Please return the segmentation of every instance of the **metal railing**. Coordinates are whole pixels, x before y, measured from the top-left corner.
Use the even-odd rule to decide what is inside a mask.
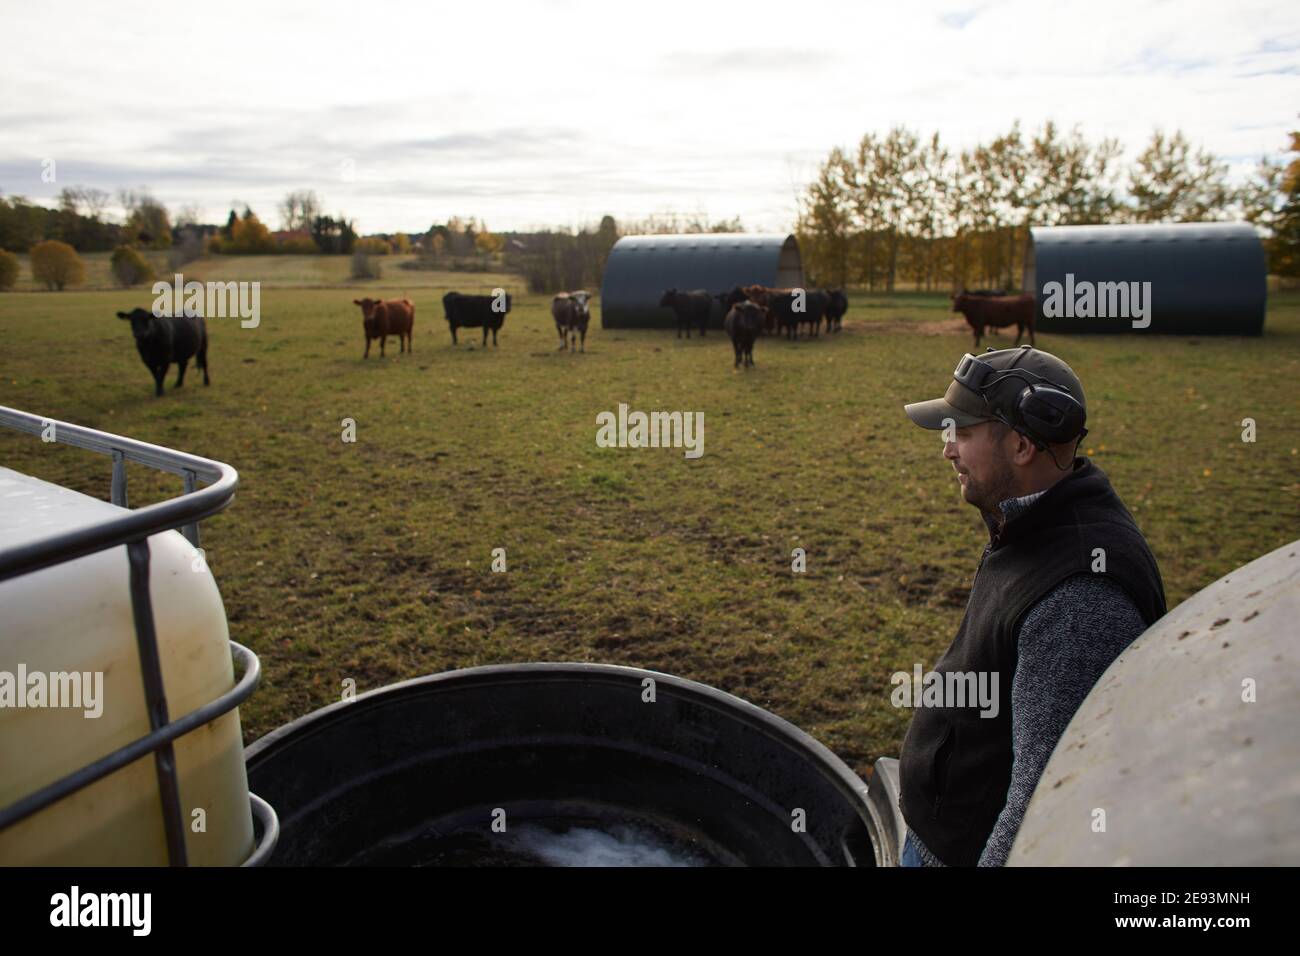
[[[232,655],[243,672],[232,689],[177,720],[169,718],[149,587],[150,558],[148,536],[178,527],[195,548],[199,547],[199,521],[223,510],[233,498],[239,478],[234,468],[226,464],[140,441],[0,406],[0,425],[40,436],[44,439],[105,454],[112,458],[111,502],[128,507],[126,463],[130,461],[182,476],[185,485],[183,495],[107,519],[0,550],[0,582],[121,545],[127,548],[131,602],[151,732],[0,810],[0,831],[152,752],[159,786],[169,860],[172,866],[188,865],[185,834],[173,744],[174,740],[236,708],[255,688],[260,679],[260,662],[251,651],[231,640]],[[270,857],[280,832],[275,812],[266,802],[250,792],[251,813],[261,833],[245,865],[260,865]]]

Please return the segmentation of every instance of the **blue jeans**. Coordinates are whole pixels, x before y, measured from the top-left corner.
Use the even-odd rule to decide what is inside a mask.
[[[921,867],[925,865],[917,849],[910,831],[906,836],[900,862],[900,866],[905,867]]]

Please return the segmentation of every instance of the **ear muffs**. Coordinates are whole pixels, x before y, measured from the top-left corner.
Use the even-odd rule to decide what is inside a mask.
[[[1033,384],[1025,387],[1018,396],[1012,412],[1013,426],[1038,443],[1062,444],[1082,435],[1086,418],[1086,412],[1077,400],[1067,392],[1045,385]]]

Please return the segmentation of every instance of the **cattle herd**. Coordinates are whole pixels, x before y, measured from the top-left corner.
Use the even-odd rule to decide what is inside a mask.
[[[675,288],[665,290],[660,300],[660,308],[671,308],[676,318],[677,338],[684,332],[689,340],[693,327],[705,336],[715,300],[720,303],[724,312],[724,328],[732,342],[735,355],[735,367],[752,367],[754,341],[761,335],[780,335],[791,341],[797,340],[802,329],[808,337],[819,337],[823,321],[828,333],[842,329],[842,319],[848,308],[846,290],[782,288],[770,288],[759,285],[737,286],[726,292],[711,293],[706,290],[681,291]]]
[[[695,328],[704,336],[716,302],[724,311],[724,328],[734,348],[734,368],[752,367],[754,342],[763,335],[779,335],[793,342],[803,332],[807,337],[819,336],[824,322],[826,332],[839,331],[849,303],[844,289],[793,289],[738,285],[726,292],[665,290],[658,305],[673,310],[678,338]],[[160,317],[138,307],[130,312],[117,312],[118,318],[129,320],[140,356],[155,379],[155,395],[161,396],[168,366],[177,363],[179,375],[173,387],[181,387],[191,357],[204,372],[204,384],[208,386],[208,337],[203,317],[195,315]],[[1026,330],[1034,343],[1035,299],[1034,295],[1006,296],[999,290],[963,290],[952,297],[953,311],[964,315],[973,332],[977,348],[985,330],[1017,325],[1017,345]],[[513,303],[510,295],[498,290],[494,295],[473,295],[450,291],[442,299],[453,345],[458,344],[458,328],[482,328],[485,348],[490,334],[493,346]],[[382,358],[387,336],[398,336],[400,353],[412,350],[415,308],[411,299],[362,299],[352,301],[361,308],[366,345],[363,358],[368,358],[372,341],[378,339]],[[590,320],[590,292],[579,290],[555,295],[550,306],[562,350],[585,351],[585,340]]]

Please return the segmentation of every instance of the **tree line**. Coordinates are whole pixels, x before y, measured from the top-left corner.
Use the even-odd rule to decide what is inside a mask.
[[[1183,134],[1158,131],[1131,163],[1123,163],[1124,147],[1114,137],[1091,142],[1076,128],[1066,134],[1050,121],[1034,134],[1023,134],[1017,121],[1008,132],[961,151],[946,146],[937,132],[924,136],[900,125],[882,135],[868,132],[853,149],[834,148],[800,197],[797,227],[805,269],[813,283],[892,291],[905,285],[926,290],[995,285],[1012,291],[1021,285],[1032,226],[1180,222],[1246,219],[1264,230],[1274,270],[1286,264],[1276,237],[1286,231],[1286,167],[1265,157],[1245,184],[1231,184],[1227,164],[1204,149],[1194,148]],[[1291,202],[1294,206],[1297,163],[1291,163]]]
[[[525,276],[530,291],[541,292],[599,288],[610,251],[619,238],[626,235],[727,233],[744,232],[744,227],[739,217],[713,221],[702,213],[686,214],[668,211],[651,215],[644,219],[619,222],[607,214],[595,225],[588,224],[573,230],[546,230],[528,233],[503,233],[506,267]]]

